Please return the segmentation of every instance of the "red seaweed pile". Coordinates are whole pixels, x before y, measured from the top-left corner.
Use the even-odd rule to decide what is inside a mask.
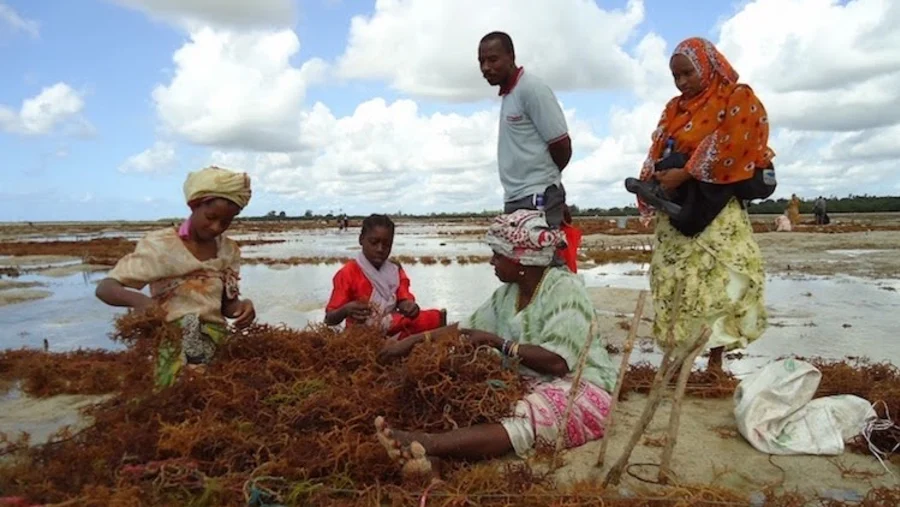
[[[560,488],[549,474],[538,474],[526,463],[454,464],[442,482],[429,487],[405,482],[374,437],[373,418],[382,414],[394,427],[438,431],[498,420],[509,415],[513,402],[521,397],[526,387],[494,354],[476,348],[452,334],[418,345],[406,360],[380,365],[376,359],[382,339],[376,332],[358,328],[340,332],[325,328],[301,330],[259,325],[234,335],[203,374],[189,372],[173,387],[158,391],[152,384],[152,353],[161,342],[177,339],[177,331],[161,323],[161,316],[129,313],[118,321],[114,339],[128,346],[123,352],[79,351],[60,354],[21,350],[0,351],[0,379],[37,398],[62,394],[110,394],[85,412],[93,422],[81,431],[63,430],[48,443],[29,447],[27,439],[12,435],[0,437],[0,505],[236,505],[419,505],[424,497],[427,505],[552,505],[675,506],[752,505],[746,497],[714,485],[682,485],[626,496],[602,488],[599,483],[578,483]],[[900,375],[895,367],[871,363],[818,363],[824,375],[819,395],[853,394],[885,402],[895,420],[900,412]],[[730,396],[737,381],[696,372],[691,379],[688,395],[710,397]],[[639,364],[628,371],[623,393],[648,389],[656,370]],[[872,489],[860,506],[881,507],[900,505],[900,489]],[[806,505],[810,499],[789,493],[767,493],[766,505],[789,507]],[[882,434],[879,444],[888,448],[897,435]],[[840,505],[823,499],[821,505]]]

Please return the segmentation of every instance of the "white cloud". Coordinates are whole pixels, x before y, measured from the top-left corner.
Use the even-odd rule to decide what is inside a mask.
[[[373,99],[359,105],[351,116],[337,117],[324,105],[318,103],[302,118],[301,133],[316,132],[318,137],[305,136],[309,143],[303,150],[294,152],[251,153],[229,150],[213,152],[210,163],[249,171],[254,179],[254,186],[262,192],[284,195],[320,209],[342,207],[348,210],[395,212],[398,208],[408,211],[499,209],[503,201],[496,168],[497,108],[467,114],[422,114],[414,101],[404,99],[389,104],[382,99]],[[620,156],[623,151],[634,161],[640,158],[637,139],[625,139],[617,151],[607,152],[606,140],[597,138],[590,125],[578,118],[574,109],[566,112],[577,153],[596,152],[596,160],[581,160],[565,170],[570,193],[586,201],[601,182],[605,186],[633,169],[633,163]],[[626,124],[641,120],[644,110],[619,120]]]
[[[897,143],[900,134],[900,4],[887,0],[757,0],[746,5],[722,25],[719,46],[742,75],[742,79],[752,85],[764,102],[774,128],[769,142],[778,155],[775,160],[780,183],[779,195],[870,193],[886,188],[878,183],[898,179],[893,162],[900,153]]]
[[[119,167],[119,171],[123,173],[161,173],[168,172],[172,167],[176,161],[176,153],[175,146],[171,143],[158,141],[151,147],[137,154],[130,157]]]
[[[39,38],[39,26],[38,22],[21,17],[13,8],[0,1],[0,30],[6,29],[13,33],[23,32],[34,38]]]
[[[296,2],[289,0],[257,0],[253,1],[243,0],[110,0],[120,5],[142,11],[153,17],[189,27],[197,28],[206,25],[230,28],[248,28],[287,27],[293,25],[296,19]]]
[[[287,153],[261,153],[256,155],[231,151],[214,152],[211,162],[250,171],[255,180],[254,185],[262,190],[302,199],[314,199],[326,205],[347,205],[356,202],[394,212],[398,205],[407,209],[424,205],[460,207],[486,202],[482,192],[471,192],[472,186],[488,189],[497,185],[493,160],[496,152],[496,111],[486,111],[467,116],[452,114],[421,115],[414,101],[402,100],[389,104],[382,99],[374,99],[359,105],[351,116],[338,118],[325,106],[319,103],[303,116],[299,134],[308,140],[303,150]],[[416,196],[414,201],[405,202],[404,196]]]
[[[517,61],[541,76],[556,90],[587,88],[618,88],[633,83],[636,61],[621,48],[645,17],[642,0],[630,0],[625,10],[603,10],[596,3],[582,0],[561,0],[551,3],[546,0],[462,0],[438,2],[431,0],[376,0],[374,15],[353,17],[347,49],[338,62],[339,74],[345,78],[386,80],[395,89],[417,96],[456,100],[465,100],[490,96],[492,92],[482,77],[477,62],[478,40],[489,31],[500,30],[509,33],[516,47]]]
[[[364,101],[349,115],[339,116],[323,104],[304,105],[307,87],[323,78],[327,66],[316,58],[293,66],[301,45],[294,31],[194,29],[190,41],[174,54],[176,68],[170,84],[158,86],[153,95],[162,125],[183,139],[213,148],[210,162],[250,171],[261,198],[253,201],[266,209],[265,194],[297,200],[299,208],[395,211],[498,209],[502,198],[496,170],[497,107],[460,115],[446,103],[435,113],[424,113],[413,99],[389,102],[377,97]],[[351,79],[382,79],[398,90],[417,96],[458,100],[494,94],[479,75],[475,54],[479,37],[494,28],[509,31],[516,41],[520,62],[539,73],[557,90],[625,86],[633,93],[633,104],[615,106],[592,124],[570,107],[567,111],[576,157],[563,175],[572,202],[584,207],[608,207],[634,203],[621,181],[638,173],[662,106],[675,92],[668,69],[669,52],[674,43],[649,32],[626,53],[621,49],[640,28],[644,6],[634,1],[623,11],[602,11],[592,2],[578,1],[566,8],[535,2],[509,11],[503,1],[469,9],[470,3],[379,0],[372,16],[355,18],[346,51],[337,63],[338,74]],[[900,120],[899,44],[873,42],[898,40],[897,5],[883,0],[830,1],[826,0],[758,0],[744,4],[733,16],[722,21],[717,43],[769,109],[780,186],[776,195],[863,192],[876,186],[879,179],[897,179],[891,162],[897,158]]]
[[[264,151],[297,149],[301,144],[297,132],[307,85],[321,79],[326,71],[325,63],[315,57],[298,68],[291,65],[291,60],[301,48],[295,32],[289,30],[237,32],[204,28],[191,34],[191,40],[175,52],[173,60],[176,65],[175,73],[169,85],[158,85],[152,94],[163,126],[195,144],[233,147]]]
[[[61,82],[44,88],[37,96],[24,100],[18,112],[13,110],[8,107],[0,105],[0,128],[6,132],[33,135],[50,133],[58,125],[67,124],[75,129],[73,133],[92,130],[91,125],[79,116],[84,107],[84,101],[82,95],[65,83]]]
[[[888,126],[897,122],[900,115],[900,3],[889,0],[855,0],[844,2],[833,0],[758,0],[749,4],[722,25],[719,45],[747,82],[754,86],[765,102],[773,124],[801,130],[851,131]]]

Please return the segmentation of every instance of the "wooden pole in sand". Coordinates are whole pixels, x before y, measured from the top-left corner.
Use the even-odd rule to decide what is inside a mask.
[[[671,409],[666,445],[663,451],[658,477],[658,481],[662,484],[668,484],[670,478],[671,460],[677,440],[682,404],[688,380],[697,356],[706,348],[712,333],[711,328],[705,327],[693,349],[682,364],[673,399],[673,405]]]
[[[666,342],[663,347],[664,353],[661,363],[657,371],[641,416],[629,440],[615,464],[608,471],[603,482],[604,487],[610,484],[618,484],[635,446],[643,435],[654,416],[668,385],[678,368],[684,361],[686,353],[677,353],[675,345],[675,327],[681,304],[681,298],[684,288],[684,280],[677,284],[673,300],[673,307],[666,337]]]
[[[629,441],[626,445],[617,461],[608,471],[603,482],[604,488],[610,484],[618,484],[633,451],[652,420],[665,392],[665,387],[672,379],[679,366],[683,361],[685,355],[680,355],[670,362],[663,373],[657,375],[650,392],[643,412],[633,431]],[[659,373],[664,370],[661,366]]]
[[[601,467],[603,466],[610,436],[613,425],[615,411],[629,363],[630,356],[632,352],[639,325],[643,314],[647,291],[641,291],[639,294],[634,315],[624,347],[623,354],[617,380],[611,400],[606,422],[600,450],[597,459],[596,466]]]

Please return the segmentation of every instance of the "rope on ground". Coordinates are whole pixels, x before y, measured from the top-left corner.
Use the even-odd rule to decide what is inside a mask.
[[[632,468],[639,467],[654,467],[658,468],[662,465],[654,463],[632,463],[627,466],[625,471],[628,475],[637,480],[647,483],[657,485],[663,484],[658,480],[653,480],[644,478],[638,475],[632,471]]]
[[[882,399],[872,405],[873,409],[880,404],[884,405],[885,413],[885,419],[880,419],[876,417],[867,422],[866,426],[861,433],[867,444],[870,451],[876,458],[884,469],[893,477],[894,473],[889,469],[884,460],[887,458],[900,447],[900,442],[889,451],[885,451],[879,448],[872,441],[872,433],[878,431],[887,431],[892,429],[898,427],[891,418],[888,406]]]

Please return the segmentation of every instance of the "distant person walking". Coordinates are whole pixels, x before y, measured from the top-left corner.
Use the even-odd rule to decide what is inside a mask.
[[[552,90],[543,81],[516,64],[513,42],[508,34],[496,31],[487,34],[479,41],[478,56],[482,75],[491,86],[498,86],[502,101],[499,125],[498,152],[498,167],[500,180],[504,191],[504,214],[523,209],[544,211],[549,225],[553,228],[571,228],[564,221],[566,206],[566,193],[561,181],[562,173],[572,157],[572,148],[565,116]],[[557,264],[562,264],[560,259],[573,256],[570,250],[577,250],[577,245],[567,244],[564,253],[557,257]]]
[[[800,200],[796,194],[792,194],[792,197],[788,205],[787,210],[787,214],[790,220],[792,225],[797,225],[800,221],[800,213],[799,209],[800,205]]]
[[[819,196],[814,205],[813,211],[815,216],[815,220],[817,225],[825,225],[829,223],[827,215],[827,202],[825,198],[821,196]]]

